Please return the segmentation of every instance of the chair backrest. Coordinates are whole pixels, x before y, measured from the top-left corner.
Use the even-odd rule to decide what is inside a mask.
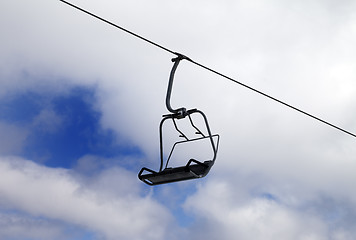
[[[210,160],[214,164],[217,154],[218,147],[219,141],[219,135],[216,134],[212,135],[207,119],[205,115],[202,111],[196,109],[192,109],[187,111],[184,118],[188,116],[190,124],[196,131],[198,137],[192,138],[188,138],[184,132],[180,129],[178,127],[176,123],[176,119],[182,119],[182,117],[174,114],[165,115],[160,124],[160,157],[161,163],[159,171],[163,171],[167,167],[170,160],[175,149],[178,144],[188,143],[204,140],[208,140],[212,153],[211,159],[204,159],[200,161],[205,161]],[[163,126],[167,119],[172,119],[174,127],[179,135],[184,139],[174,143],[168,156],[165,160],[164,148],[163,131]],[[203,131],[195,125],[191,117],[192,114],[197,114],[201,115],[204,121],[205,127]],[[215,143],[214,138],[218,138]]]

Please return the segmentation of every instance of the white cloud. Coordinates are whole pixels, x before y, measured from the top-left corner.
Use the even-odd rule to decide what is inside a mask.
[[[300,205],[291,202],[287,202],[285,198],[279,199],[275,199],[276,196],[251,196],[246,197],[246,189],[241,189],[243,184],[222,181],[217,179],[212,179],[193,196],[189,197],[185,205],[185,211],[195,213],[198,218],[192,238],[216,239],[218,236],[224,239],[274,239],[278,238],[285,239],[349,239],[354,233],[353,227],[337,224],[332,218],[335,209],[330,208],[322,210],[323,214],[328,211],[329,216],[327,217],[317,214],[312,209],[316,207],[308,202],[304,202]],[[307,203],[308,207],[302,205]],[[248,181],[246,185],[250,185]],[[299,197],[297,193],[295,197]]]
[[[0,172],[3,179],[0,183],[1,205],[20,210],[35,216],[40,216],[52,219],[56,219],[84,227],[105,235],[107,239],[140,239],[142,235],[147,239],[162,239],[168,232],[168,226],[172,220],[170,215],[165,208],[161,206],[149,196],[140,197],[134,189],[139,187],[136,175],[117,168],[102,174],[97,181],[91,179],[92,187],[83,185],[71,175],[70,171],[62,169],[53,169],[41,166],[23,159],[2,157],[0,163]],[[108,195],[108,191],[115,191]]]

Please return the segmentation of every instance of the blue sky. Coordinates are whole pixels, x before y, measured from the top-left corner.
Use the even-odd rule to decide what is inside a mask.
[[[207,115],[213,133],[220,133],[221,139],[217,161],[208,176],[200,180],[150,187],[138,180],[137,173],[143,166],[157,170],[159,163],[159,142],[158,125],[165,110],[165,94],[173,56],[56,1],[0,1],[0,29],[2,33],[0,48],[0,227],[0,239],[76,239],[91,240],[136,239],[158,240],[165,239],[228,239],[347,240],[355,238],[356,196],[354,189],[356,160],[355,139],[184,61],[179,65],[172,95],[172,107],[200,108]],[[356,4],[351,1],[309,1],[289,2],[277,0],[269,1],[180,1],[176,3],[157,1],[88,1],[72,0],[78,5],[206,65],[352,132],[356,132],[356,117],[353,111],[356,101],[356,47]],[[170,143],[177,138],[167,126],[165,136]],[[184,159],[192,153],[188,149],[177,153],[177,159]],[[203,145],[193,148],[195,153],[205,152]]]
[[[26,92],[18,95],[5,98],[1,100],[1,118],[6,123],[11,123],[21,127],[37,121],[41,123],[36,123],[31,127],[21,153],[22,157],[36,161],[49,167],[73,168],[76,164],[76,160],[85,155],[99,155],[106,158],[111,158],[122,155],[129,155],[138,156],[142,155],[139,148],[128,144],[121,146],[116,144],[116,140],[119,136],[109,129],[102,129],[100,126],[100,113],[93,108],[92,104],[95,100],[95,89],[77,87],[71,90],[63,96],[46,93]]]

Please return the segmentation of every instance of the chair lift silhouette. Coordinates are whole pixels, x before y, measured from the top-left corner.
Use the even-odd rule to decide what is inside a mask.
[[[212,135],[207,118],[202,111],[195,109],[187,110],[183,107],[177,109],[173,109],[170,104],[170,100],[173,83],[174,75],[180,61],[184,59],[190,60],[181,54],[176,54],[179,56],[171,60],[174,64],[171,71],[169,81],[166,98],[166,107],[172,114],[163,115],[163,119],[161,120],[159,128],[160,140],[160,167],[158,172],[152,170],[145,167],[142,168],[138,175],[138,178],[145,183],[149,185],[156,185],[187,180],[191,179],[202,178],[208,174],[216,159],[219,141],[219,135],[217,134]],[[212,157],[203,162],[192,158],[188,161],[186,165],[177,167],[167,167],[175,147],[179,144],[196,141],[200,141],[205,139],[208,139],[212,149]],[[184,140],[176,142],[173,146],[168,157],[164,161],[163,137],[163,133],[162,129],[165,122],[169,119],[173,121],[174,128]],[[200,137],[193,138],[189,138],[177,127],[176,120],[187,118],[188,116],[190,124],[196,131],[196,135]],[[196,114],[201,115],[205,123],[206,131],[205,135],[193,122],[191,115]],[[214,138],[218,138],[215,144]],[[164,169],[163,168],[164,162],[166,162]]]

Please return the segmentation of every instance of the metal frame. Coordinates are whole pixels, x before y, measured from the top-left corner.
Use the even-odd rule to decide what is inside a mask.
[[[159,126],[160,144],[160,167],[158,172],[152,170],[147,168],[142,168],[138,175],[139,179],[149,185],[153,185],[199,178],[206,176],[215,162],[220,138],[218,134],[212,135],[206,115],[202,111],[195,109],[187,110],[183,107],[181,108],[173,109],[170,102],[172,91],[174,75],[180,61],[188,58],[181,54],[177,54],[177,57],[171,60],[175,63],[174,64],[171,71],[166,96],[166,104],[167,110],[172,114],[163,115],[163,119],[161,121]],[[194,159],[190,159],[185,166],[173,168],[168,168],[168,164],[176,145],[187,142],[197,141],[208,138],[209,138],[213,153],[212,159],[201,162]],[[170,119],[171,119],[176,130],[185,140],[179,141],[174,144],[166,161],[164,157],[163,126],[165,122]],[[186,118],[188,116],[191,126],[196,130],[196,134],[201,136],[201,137],[189,139],[178,127],[175,120]],[[194,123],[191,117],[192,114],[200,114],[203,118],[205,123],[207,135],[204,134]],[[217,143],[214,142],[214,137],[217,137]]]
[[[161,121],[159,129],[160,139],[160,156],[161,162],[159,171],[162,171],[163,169],[164,162],[166,162],[166,168],[167,166],[173,151],[176,145],[181,143],[194,141],[201,140],[207,138],[209,138],[214,155],[211,161],[215,162],[215,161],[217,154],[217,146],[214,141],[213,136],[220,136],[216,134],[212,135],[208,121],[206,116],[202,111],[195,109],[191,109],[186,112],[186,116],[188,116],[191,124],[197,131],[197,134],[203,135],[200,138],[188,139],[184,133],[178,128],[175,119],[179,118],[177,116],[173,114],[169,115],[166,115]],[[162,130],[164,122],[169,119],[172,119],[175,128],[181,135],[181,136],[185,138],[186,139],[175,143],[173,146],[171,151],[166,161],[164,161],[164,156],[163,135],[163,130]],[[195,126],[190,116],[190,115],[195,113],[199,113],[203,118],[206,126],[206,130],[208,135],[206,137],[202,132],[202,131]]]

